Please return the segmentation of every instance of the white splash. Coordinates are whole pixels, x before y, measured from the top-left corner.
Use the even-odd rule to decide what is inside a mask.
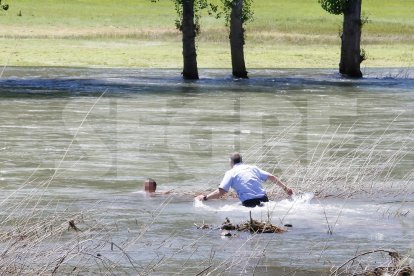
[[[214,203],[208,202],[210,203],[205,203],[202,201],[195,199],[194,202],[194,207],[199,208],[210,211],[219,212],[232,212],[237,211],[246,213],[251,211],[253,212],[260,212],[277,209],[288,209],[293,206],[310,205],[311,200],[315,197],[313,193],[305,193],[298,195],[293,195],[292,198],[279,201],[270,201],[265,203],[261,206],[257,206],[253,208],[244,207],[240,202],[231,203],[227,203],[224,205],[216,205],[222,203],[219,201],[215,201]]]

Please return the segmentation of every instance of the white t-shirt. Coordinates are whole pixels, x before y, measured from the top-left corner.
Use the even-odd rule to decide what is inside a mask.
[[[227,192],[229,191],[230,187],[234,189],[238,195],[239,199],[243,202],[243,201],[256,198],[260,198],[266,195],[266,193],[261,184],[268,179],[269,173],[260,169],[256,166],[247,165],[243,164],[235,164],[232,169],[228,170],[225,174],[219,186],[219,187]]]

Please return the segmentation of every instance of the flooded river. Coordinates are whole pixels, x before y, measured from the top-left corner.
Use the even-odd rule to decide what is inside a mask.
[[[413,213],[414,201],[414,71],[409,69],[386,69],[366,70],[363,80],[346,80],[330,70],[259,70],[250,72],[251,80],[232,80],[224,70],[203,70],[199,82],[182,81],[178,70],[91,69],[70,68],[5,68],[0,81],[0,217],[4,259],[0,266],[9,270],[25,258],[25,265],[20,271],[75,273],[152,274],[197,274],[322,275],[362,251],[390,248],[412,256],[414,249]],[[287,233],[254,235],[239,232],[232,238],[223,237],[217,227],[227,218],[237,224],[249,219],[249,209],[241,206],[236,198],[196,203],[193,196],[216,188],[228,166],[228,155],[234,151],[241,151],[247,163],[256,164],[284,179],[297,193],[290,200],[269,183],[265,185],[273,201],[252,210],[253,219],[270,220],[277,225],[292,224]],[[158,182],[157,191],[173,191],[167,195],[149,196],[142,192],[144,179],[152,177]],[[22,244],[30,234],[15,234],[26,229],[48,238],[33,238],[24,246],[16,248],[15,235]],[[72,218],[81,231],[72,231],[67,223]],[[210,224],[213,229],[199,230],[195,225]],[[61,230],[58,237],[52,228]]]

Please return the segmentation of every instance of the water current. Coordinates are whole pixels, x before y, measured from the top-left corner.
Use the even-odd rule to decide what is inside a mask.
[[[225,70],[202,70],[200,81],[182,81],[179,70],[97,69],[71,68],[26,68],[12,67],[5,69],[0,80],[0,172],[1,232],[13,229],[19,220],[30,212],[39,218],[53,214],[63,216],[84,213],[84,222],[77,216],[79,228],[88,228],[92,222],[111,229],[105,238],[124,247],[121,253],[108,244],[94,249],[93,253],[107,258],[121,265],[113,268],[113,273],[196,274],[204,270],[213,274],[321,275],[360,252],[382,248],[391,248],[412,256],[414,249],[414,222],[412,209],[414,205],[414,71],[410,69],[367,69],[363,80],[351,80],[342,78],[332,70],[252,70],[249,80],[233,80]],[[228,155],[236,150],[242,153],[247,163],[255,164],[279,176],[297,192],[291,200],[269,183],[264,184],[272,200],[264,206],[251,209],[242,206],[235,197],[198,203],[193,196],[216,188],[228,167]],[[238,233],[232,238],[223,237],[217,227],[227,218],[238,224],[249,219],[249,210],[255,219],[268,220],[277,225],[292,224],[285,234],[261,234]],[[150,196],[142,192],[144,179],[152,177],[158,182],[157,190],[171,193]],[[72,234],[67,233],[60,239],[51,239],[39,247],[57,246]],[[84,265],[81,261],[65,260],[66,269]],[[195,225],[210,224],[213,229],[199,230]],[[48,262],[40,257],[33,259],[33,265]]]

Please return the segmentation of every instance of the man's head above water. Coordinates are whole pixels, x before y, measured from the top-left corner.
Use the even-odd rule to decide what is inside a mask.
[[[144,185],[144,190],[147,192],[152,193],[156,191],[156,185],[157,185],[154,179],[150,178],[149,178],[145,180]]]
[[[232,167],[237,164],[242,163],[242,157],[240,153],[239,152],[235,152],[230,155],[230,163],[231,167]]]

